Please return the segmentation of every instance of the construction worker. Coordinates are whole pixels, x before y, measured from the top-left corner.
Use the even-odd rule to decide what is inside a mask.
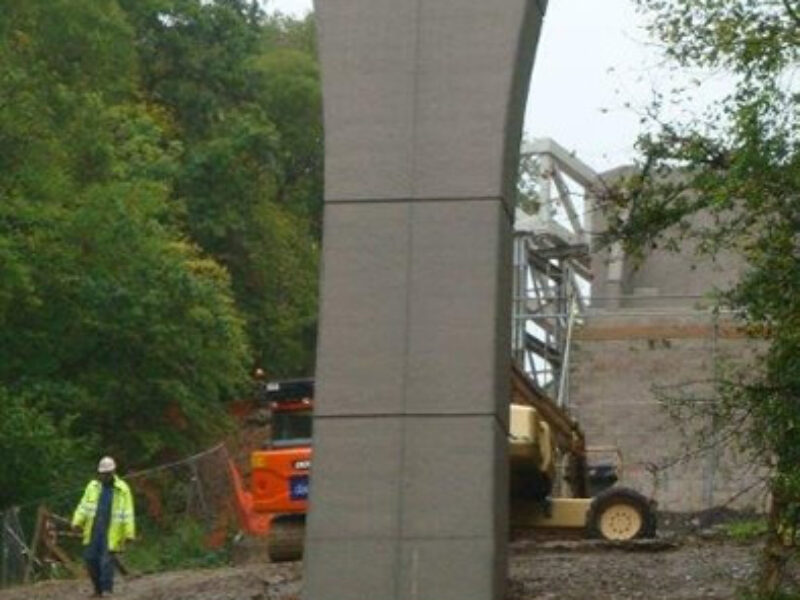
[[[94,587],[94,597],[113,594],[114,553],[122,552],[125,543],[135,538],[135,524],[133,498],[129,487],[116,473],[116,464],[113,458],[106,456],[100,460],[97,468],[98,476],[89,482],[73,516],[72,525],[83,533],[84,559]]]
[[[254,384],[254,394],[256,402],[260,404],[266,404],[267,392],[267,380],[265,371],[260,367],[255,369],[253,374]]]

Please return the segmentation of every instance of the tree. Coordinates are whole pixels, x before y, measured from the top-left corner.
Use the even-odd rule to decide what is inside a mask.
[[[639,138],[642,156],[640,172],[606,197],[610,221],[609,239],[621,239],[629,252],[643,254],[657,244],[677,245],[690,239],[697,243],[699,251],[710,256],[725,250],[739,253],[747,267],[737,285],[721,294],[721,302],[735,309],[742,323],[765,337],[768,347],[761,361],[749,371],[718,382],[719,400],[711,408],[719,426],[734,430],[735,438],[772,472],[769,485],[773,499],[768,542],[760,591],[768,596],[779,592],[782,570],[790,554],[800,508],[800,252],[800,121],[800,99],[789,78],[800,57],[800,6],[792,0],[637,0],[638,7],[651,19],[650,32],[664,45],[666,55],[681,68],[725,69],[734,77],[734,89],[722,102],[709,108],[707,113],[690,121],[659,120],[660,97],[653,108],[656,130]],[[693,220],[698,213],[710,218]]]
[[[4,458],[0,465],[0,510],[20,501],[39,499],[53,492],[74,488],[70,476],[77,478],[84,461],[91,460],[87,453],[87,441],[73,437],[69,430],[69,421],[56,422],[47,412],[36,406],[36,400],[32,397],[9,393],[5,388],[0,387],[0,404],[3,408],[3,417],[0,421],[0,452]]]
[[[64,463],[96,460],[98,454],[113,453],[127,466],[136,467],[190,452],[218,439],[227,424],[224,402],[243,393],[251,366],[261,364],[276,376],[306,373],[313,363],[322,187],[321,103],[312,22],[265,16],[253,0],[0,0],[0,273],[0,412],[0,448],[14,469],[0,472],[3,487],[31,445],[40,445],[42,466],[52,475],[56,466],[51,457],[67,452]],[[25,478],[0,501],[17,501],[53,491],[40,476],[21,470]]]
[[[135,30],[135,39],[143,90],[152,101],[169,108],[175,117],[182,136],[187,143],[207,137],[214,126],[226,119],[228,111],[248,104],[252,99],[247,95],[248,81],[246,67],[247,58],[255,52],[259,42],[262,16],[257,2],[249,0],[119,0]]]
[[[0,58],[0,295],[0,387],[4,426],[0,430],[0,446],[9,465],[15,465],[31,445],[41,445],[42,465],[52,472],[59,452],[65,466],[78,459],[95,460],[99,453],[113,452],[128,466],[142,465],[159,458],[185,453],[217,439],[226,422],[223,401],[236,395],[246,382],[249,356],[242,319],[235,305],[228,272],[204,254],[179,228],[184,210],[171,194],[183,149],[168,112],[138,98],[133,30],[115,1],[4,1]],[[9,498],[24,499],[31,493],[46,493],[43,480],[22,469],[15,489],[8,489]]]
[[[287,207],[274,201],[277,183],[268,161],[274,142],[274,129],[245,119],[245,123],[232,123],[230,132],[198,145],[190,152],[180,185],[181,194],[189,198],[188,223],[192,235],[201,246],[229,269],[238,303],[247,319],[247,331],[254,353],[254,362],[265,367],[272,376],[287,376],[311,369],[316,326],[317,270],[318,244],[307,221]]]
[[[322,209],[322,118],[319,73],[314,54],[313,23],[263,15],[254,1],[151,0],[147,3],[122,1],[135,25],[145,92],[152,102],[165,106],[174,117],[184,148],[175,180],[174,197],[186,208],[183,223],[191,239],[230,271],[237,304],[245,316],[254,365],[261,365],[274,377],[308,373],[313,367],[316,325],[317,265]]]
[[[283,17],[273,17],[265,24],[260,53],[249,62],[249,78],[253,83],[256,96],[267,113],[272,116],[282,143],[281,151],[277,155],[280,176],[278,182],[277,201],[311,220],[314,234],[318,239],[321,234],[323,147],[322,100],[319,68],[317,64],[315,30],[312,18],[308,17],[303,21],[296,21]]]

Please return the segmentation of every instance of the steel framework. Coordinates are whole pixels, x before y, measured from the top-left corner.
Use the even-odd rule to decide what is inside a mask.
[[[586,306],[591,276],[589,247],[588,217],[592,204],[591,198],[598,188],[601,179],[592,169],[551,139],[538,139],[523,145],[522,155],[533,157],[538,166],[536,188],[539,202],[533,210],[516,209],[514,241],[514,286],[512,350],[514,359],[529,376],[539,391],[563,407],[569,407],[569,371],[570,343],[574,324]]]

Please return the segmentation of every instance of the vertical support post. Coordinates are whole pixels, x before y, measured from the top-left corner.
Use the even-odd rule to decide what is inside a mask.
[[[324,242],[311,493],[306,543],[304,590],[305,600],[464,600],[498,600],[504,596],[508,517],[507,442],[510,354],[513,202],[524,104],[546,0],[319,0],[315,2],[323,83],[326,140]]]
[[[512,355],[515,361],[524,368],[526,359],[526,342],[525,338],[526,324],[526,316],[529,306],[527,288],[527,239],[521,235],[515,235],[513,239],[513,265],[514,271],[512,313]]]
[[[547,154],[541,154],[539,157],[539,190],[540,204],[538,212],[538,216],[541,223],[545,226],[553,221],[554,213],[554,209],[552,197],[553,177],[552,177],[554,166],[551,156]]]
[[[702,492],[704,508],[710,509],[715,506],[715,500],[716,476],[719,470],[721,448],[718,438],[714,437],[710,448],[707,449],[706,454],[703,458],[703,483]],[[711,316],[712,325],[711,330],[711,376],[715,388],[720,380],[721,375],[719,345],[719,322],[718,313],[714,312]],[[710,417],[712,435],[716,436],[719,427],[717,413],[713,412]],[[717,394],[715,390],[714,401],[717,401]]]
[[[196,458],[192,458],[189,462],[191,474],[191,478],[200,504],[200,508],[207,525],[211,519],[211,514],[207,503],[203,486],[196,463]]]
[[[24,579],[24,583],[29,583],[32,574],[32,570],[37,556],[38,549],[43,527],[44,527],[45,512],[46,512],[44,507],[40,505],[37,510],[37,514],[34,532],[32,537],[28,559],[25,570]]]
[[[0,531],[0,589],[5,588],[8,583],[8,557],[9,553],[8,548],[7,513],[3,512],[2,515],[2,521],[0,521],[0,527],[2,527],[2,531]]]

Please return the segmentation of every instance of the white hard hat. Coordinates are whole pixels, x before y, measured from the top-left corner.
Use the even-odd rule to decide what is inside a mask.
[[[116,470],[116,464],[113,458],[109,456],[104,456],[99,462],[97,470],[98,470],[98,473],[110,473]]]

